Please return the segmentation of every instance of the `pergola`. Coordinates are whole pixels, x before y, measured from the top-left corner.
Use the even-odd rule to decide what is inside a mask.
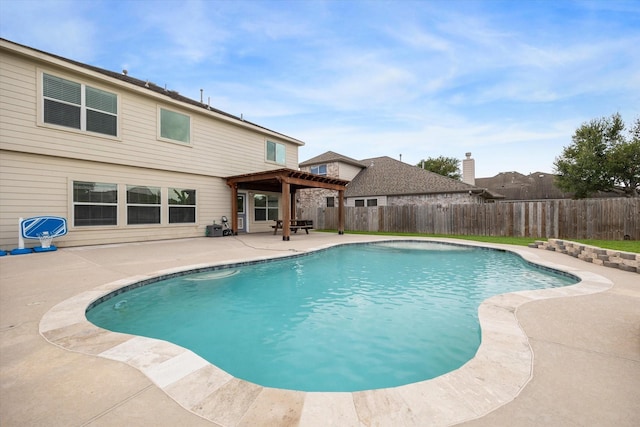
[[[227,184],[231,189],[231,204],[232,208],[231,219],[231,227],[237,234],[238,216],[237,201],[238,189],[258,191],[278,192],[282,194],[283,240],[290,241],[292,215],[295,211],[295,194],[297,190],[307,188],[318,188],[336,190],[339,194],[338,212],[339,218],[338,230],[339,234],[344,234],[344,191],[348,181],[289,169],[274,170],[227,177]]]

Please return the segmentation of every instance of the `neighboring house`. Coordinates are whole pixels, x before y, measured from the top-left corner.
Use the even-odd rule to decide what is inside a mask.
[[[516,172],[501,172],[493,177],[483,178],[476,178],[475,181],[478,186],[484,187],[501,194],[505,196],[505,200],[531,200],[554,199],[570,198],[572,193],[565,192],[554,185],[555,175],[541,172],[536,172],[526,175]]]
[[[345,192],[345,206],[385,206],[438,204],[443,205],[454,203],[481,203],[501,198],[500,194],[419,168],[385,156],[358,161],[335,153],[329,152],[300,163],[300,169],[309,172],[322,172],[339,174],[343,171],[349,171],[340,178],[351,179]],[[321,193],[316,190],[302,190],[298,206],[302,209],[336,206],[333,194]]]
[[[492,177],[475,179],[476,185],[489,189],[490,191],[499,193],[505,196],[504,201],[559,199],[573,198],[574,194],[570,192],[563,191],[555,185],[555,181],[556,175],[550,173],[536,172],[526,175],[516,172],[502,172]],[[624,197],[624,191],[620,189],[616,189],[608,192],[597,192],[590,197],[594,198]]]
[[[300,170],[306,172],[318,175],[350,181],[358,175],[364,168],[365,164],[359,161],[331,151],[325,153],[303,162],[299,166]],[[308,189],[299,191],[297,198],[297,205],[300,208],[317,207],[334,207],[338,206],[338,192],[326,189]]]
[[[205,236],[205,227],[215,221],[219,224],[222,216],[237,216],[237,231],[272,231],[273,219],[280,217],[283,200],[279,187],[249,190],[252,185],[227,181],[228,177],[274,170],[297,172],[299,140],[265,128],[188,98],[147,81],[80,63],[5,40],[0,38],[0,247],[10,249],[18,244],[18,219],[32,216],[49,215],[66,217],[70,233],[53,243],[71,246]],[[295,176],[296,182],[305,186],[305,176]]]

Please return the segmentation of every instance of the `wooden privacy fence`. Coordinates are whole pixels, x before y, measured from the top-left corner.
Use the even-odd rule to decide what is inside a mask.
[[[416,205],[368,207],[345,207],[345,227],[346,231],[366,231],[499,236],[545,238],[622,240],[626,237],[635,240],[640,240],[640,198],[610,198],[612,199],[556,200],[486,203],[482,204]],[[338,229],[338,208],[316,208],[299,210],[298,218],[313,219],[316,229]]]

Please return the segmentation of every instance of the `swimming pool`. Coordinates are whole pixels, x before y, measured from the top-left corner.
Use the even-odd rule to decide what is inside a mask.
[[[457,368],[473,357],[480,343],[477,309],[480,303],[492,295],[524,289],[541,289],[577,283],[576,278],[535,267],[510,252],[422,242],[396,242],[340,246],[304,256],[176,276],[128,291],[109,294],[87,310],[87,318],[97,325],[111,330],[163,339],[186,347],[235,376],[264,386],[310,391],[352,391],[396,386],[432,378]]]

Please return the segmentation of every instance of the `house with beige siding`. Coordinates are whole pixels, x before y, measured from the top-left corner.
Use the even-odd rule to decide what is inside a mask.
[[[47,215],[67,218],[68,234],[54,241],[58,247],[197,237],[205,235],[206,226],[221,222],[221,216],[233,217],[235,232],[272,231],[273,219],[281,216],[282,194],[278,188],[249,190],[242,186],[230,188],[228,177],[274,170],[298,170],[298,149],[303,142],[188,98],[166,88],[122,73],[109,71],[0,39],[0,249],[10,249],[17,245],[19,218]],[[37,247],[38,241],[26,243]]]

